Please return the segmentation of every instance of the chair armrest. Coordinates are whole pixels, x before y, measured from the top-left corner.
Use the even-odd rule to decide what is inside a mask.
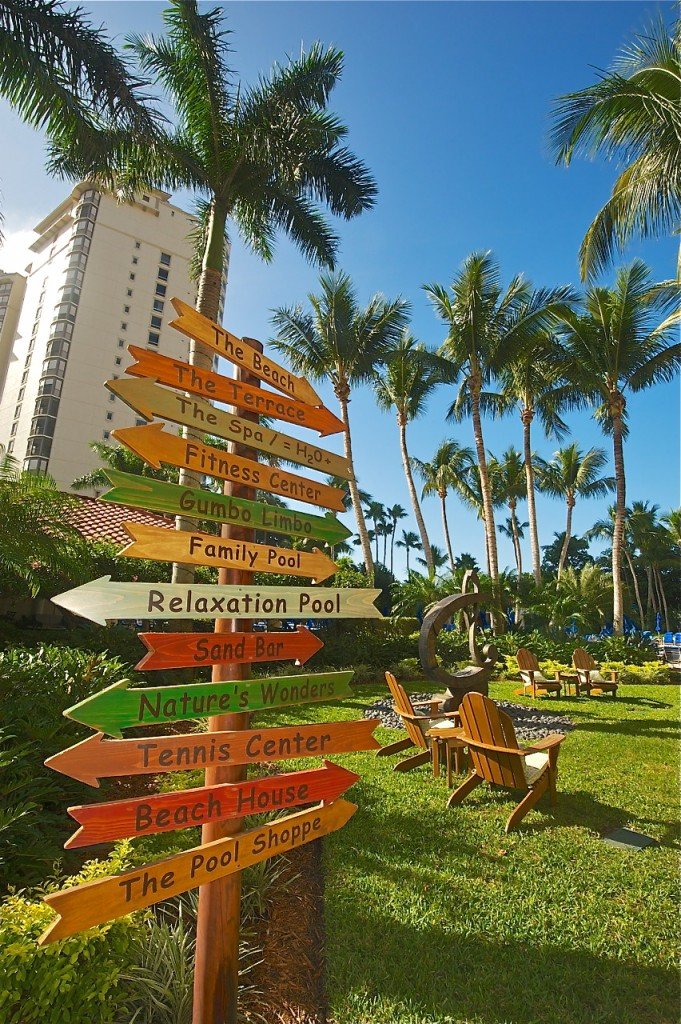
[[[499,753],[523,757],[525,752],[519,748],[509,748],[483,743],[465,735],[462,730],[460,738],[466,745],[475,750],[477,749],[495,753]]]
[[[440,719],[446,717],[440,713],[421,714],[415,715],[396,710],[396,714],[402,719],[407,721],[420,722],[421,723],[435,719]]]
[[[431,700],[413,701],[411,703],[414,708],[429,706],[432,713],[435,713],[440,706],[442,702],[437,700]]]
[[[528,747],[523,748],[523,752],[526,753],[534,752],[548,749],[557,746],[565,740],[566,736],[562,734],[552,734],[539,740],[535,743]]]
[[[453,711],[449,712],[440,712],[438,716],[447,719],[456,720],[460,720],[460,713],[457,711]]]

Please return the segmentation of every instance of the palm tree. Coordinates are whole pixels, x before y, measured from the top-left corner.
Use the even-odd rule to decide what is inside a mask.
[[[514,551],[516,562],[516,568],[519,581],[523,572],[522,551],[520,544],[516,543],[516,539],[518,542],[525,539],[525,529],[529,526],[529,522],[519,522],[516,517],[515,521],[509,516],[504,523],[498,525],[498,531],[512,541],[514,547]]]
[[[677,546],[681,547],[681,508],[676,508],[661,516],[660,521],[666,528],[670,536],[671,542]]]
[[[483,508],[491,577],[498,579],[498,557],[492,498],[480,412],[495,405],[486,389],[503,364],[554,324],[556,312],[562,307],[567,290],[533,292],[531,284],[517,275],[504,292],[501,285],[499,267],[490,252],[477,252],[468,257],[448,289],[436,284],[424,286],[437,314],[448,327],[448,335],[440,351],[449,365],[444,374],[448,381],[462,377],[458,396],[449,414],[459,420],[465,414],[471,415],[480,476]]]
[[[123,445],[110,445],[103,442],[91,442],[89,446],[102,462],[108,468],[154,479],[177,483],[179,471],[174,467],[165,464],[159,469],[155,469],[139,456]],[[75,490],[91,490],[100,491],[111,486],[110,481],[106,475],[104,467],[99,467],[73,480],[71,487]]]
[[[506,504],[510,514],[509,520],[516,564],[519,576],[522,572],[522,554],[520,546],[521,532],[518,521],[517,512],[517,502],[526,498],[526,477],[523,456],[512,446],[506,450],[501,460],[490,460],[490,471],[494,477],[493,490],[497,492],[495,504]]]
[[[382,527],[385,522],[385,510],[384,506],[381,502],[371,499],[366,504],[364,510],[364,514],[366,518],[372,521],[374,529],[375,549],[375,561],[379,562],[379,537],[383,536]]]
[[[403,531],[401,539],[396,542],[396,547],[405,549],[406,557],[406,564],[407,576],[409,576],[410,568],[410,563],[409,554],[411,550],[422,550],[422,545],[417,534],[411,531]]]
[[[390,571],[393,575],[394,565],[394,548],[396,536],[397,525],[399,521],[407,517],[407,512],[401,505],[396,504],[386,509],[386,514],[392,527],[390,535]]]
[[[681,137],[678,106],[681,75],[681,23],[677,20],[671,33],[660,16],[655,24],[625,47],[609,72],[599,74],[599,82],[578,92],[565,95],[557,99],[551,140],[557,162],[569,165],[575,155],[593,156],[599,152],[626,165],[614,184],[611,195],[590,226],[580,248],[580,269],[583,281],[597,274],[610,263],[615,251],[621,251],[631,238],[665,235],[677,229],[681,207]]]
[[[644,537],[651,527],[647,502],[634,502],[631,508],[626,508],[622,542],[622,549],[632,580],[639,616],[641,630],[645,630],[645,618],[639,583],[634,560],[637,547],[644,550],[645,544]],[[594,539],[607,540],[612,544],[616,514],[615,505],[609,507],[607,518],[597,520],[587,532],[585,538],[589,541]],[[652,592],[652,566],[648,565],[648,598],[650,607]],[[657,506],[653,506],[652,520],[656,517]]]
[[[675,341],[678,318],[678,285],[653,285],[648,267],[637,259],[631,265],[618,269],[614,288],[592,286],[587,290],[582,311],[565,311],[562,315],[567,358],[566,375],[576,389],[573,404],[592,403],[596,405],[595,416],[606,432],[612,434],[616,488],[616,514],[612,550],[612,566],[614,599],[613,620],[615,632],[623,631],[622,585],[620,572],[626,497],[623,439],[627,431],[626,414],[626,391],[637,393],[657,383],[673,379],[681,362],[681,344]],[[669,317],[663,316],[670,307],[674,310]]]
[[[323,273],[320,279],[321,294],[308,296],[311,312],[305,312],[300,306],[276,309],[272,318],[277,334],[272,346],[286,356],[295,371],[318,381],[325,379],[329,381],[339,402],[344,428],[345,455],[354,473],[354,460],[348,407],[352,388],[373,378],[377,366],[383,363],[396,344],[408,319],[408,304],[400,298],[390,301],[376,294],[364,309],[359,307],[350,278],[342,273],[331,274]],[[351,479],[349,484],[367,575],[373,579],[373,559],[356,479]]]
[[[443,530],[452,573],[455,569],[455,563],[449,530],[446,507],[446,499],[449,490],[456,486],[456,480],[463,473],[467,472],[474,464],[474,454],[470,448],[463,447],[451,439],[442,442],[438,447],[431,461],[425,462],[413,457],[411,461],[413,467],[424,482],[422,498],[435,494],[440,498]]]
[[[425,558],[417,558],[417,562],[427,568],[430,575],[434,575],[448,563],[448,555],[440,549],[437,545],[433,544],[431,547],[431,555],[433,567],[433,572],[428,568],[428,564]]]
[[[407,424],[424,413],[428,398],[440,382],[439,376],[430,359],[430,355],[405,328],[385,364],[382,374],[375,379],[374,387],[378,406],[386,411],[395,410],[398,426],[403,467],[429,573],[434,573],[434,565],[431,556],[431,547],[414,482],[407,442]]]
[[[556,451],[550,462],[539,458],[537,464],[538,481],[540,490],[554,497],[564,499],[567,507],[565,536],[560,556],[557,575],[559,579],[566,565],[569,542],[572,535],[572,517],[577,498],[603,497],[615,489],[615,480],[612,476],[604,477],[598,475],[608,461],[605,450],[593,447],[584,453],[575,442]]]

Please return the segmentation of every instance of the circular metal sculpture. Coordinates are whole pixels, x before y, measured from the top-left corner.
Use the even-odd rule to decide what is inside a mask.
[[[456,710],[466,692],[475,691],[487,695],[489,679],[498,657],[497,647],[490,643],[478,649],[476,632],[479,607],[490,602],[490,595],[480,591],[477,574],[471,569],[464,574],[461,593],[445,598],[433,606],[424,618],[419,637],[419,655],[422,668],[428,678],[436,680],[445,686],[449,697],[444,706],[444,710]],[[449,672],[440,665],[436,653],[436,640],[441,628],[457,613],[461,613],[468,635],[471,664],[463,669]]]

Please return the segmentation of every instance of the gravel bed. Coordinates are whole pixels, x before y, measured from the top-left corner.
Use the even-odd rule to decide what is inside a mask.
[[[498,706],[512,718],[518,739],[525,742],[542,738],[552,733],[566,734],[576,726],[567,716],[506,701],[497,701]],[[384,727],[397,729],[402,728],[401,720],[393,710],[391,697],[389,695],[376,701],[365,709],[364,718],[379,718]],[[410,695],[413,702],[432,699],[432,693],[419,693]]]

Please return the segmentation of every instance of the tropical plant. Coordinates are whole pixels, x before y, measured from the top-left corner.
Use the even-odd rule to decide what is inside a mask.
[[[407,517],[407,512],[401,505],[396,504],[386,509],[386,514],[392,527],[390,535],[390,572],[393,573],[394,565],[394,548],[396,537],[397,526],[398,522]]]
[[[603,477],[599,475],[608,460],[605,450],[593,447],[586,452],[582,451],[575,442],[558,450],[550,461],[538,458],[536,462],[539,489],[553,497],[565,500],[567,509],[565,534],[557,571],[559,579],[565,567],[569,544],[572,533],[572,517],[577,498],[603,497],[615,489],[615,481],[613,477]]]
[[[448,327],[448,335],[440,350],[446,367],[442,370],[445,381],[461,380],[458,395],[450,410],[449,416],[460,419],[466,414],[471,415],[481,484],[482,505],[491,577],[497,579],[499,571],[491,485],[489,477],[482,425],[481,412],[495,406],[495,397],[489,394],[488,388],[501,367],[555,324],[555,315],[564,305],[570,290],[562,289],[533,291],[531,284],[521,276],[516,276],[505,290],[501,286],[499,266],[490,252],[477,252],[468,257],[449,288],[435,284],[424,286],[437,314]]]
[[[612,578],[595,565],[590,564],[577,571],[570,567],[565,570],[560,580],[553,580],[545,584],[538,593],[535,608],[545,614],[549,621],[550,627],[561,629],[575,624],[584,632],[597,631],[606,624],[613,599],[612,590]]]
[[[673,544],[681,547],[681,508],[676,508],[661,516],[661,521],[668,531]]]
[[[385,522],[385,509],[382,503],[371,498],[367,503],[363,511],[366,518],[372,521],[373,525],[373,538],[375,542],[375,561],[379,562],[379,538],[384,535],[382,529]]]
[[[566,565],[576,570],[580,570],[585,566],[594,562],[589,551],[589,543],[587,538],[573,535],[568,542]],[[554,533],[554,538],[552,542],[542,546],[543,557],[542,562],[542,571],[546,576],[553,577],[557,575],[558,566],[564,545],[565,535],[563,531]]]
[[[623,440],[627,432],[626,392],[637,393],[657,383],[673,379],[681,362],[681,345],[676,339],[677,335],[679,287],[671,284],[653,285],[648,267],[641,261],[636,259],[632,264],[617,271],[614,288],[591,286],[586,293],[583,309],[579,311],[565,311],[561,314],[566,350],[565,375],[575,387],[572,398],[573,404],[594,403],[595,417],[612,437],[616,486],[616,512],[612,550],[612,568],[614,592],[613,622],[616,633],[623,631],[623,600],[620,570],[626,502],[626,487]]]
[[[163,481],[178,482],[179,471],[175,467],[164,465],[157,469],[149,465],[145,460],[125,446],[121,445],[110,445],[103,442],[91,442],[89,446],[104,465],[88,472],[75,479],[71,485],[73,490],[92,490],[99,491],[110,488],[111,484],[105,472],[105,467],[112,469]]]
[[[639,34],[625,47],[609,72],[600,73],[598,82],[578,92],[561,96],[556,102],[551,140],[557,163],[569,165],[576,154],[592,158],[597,152],[626,166],[614,183],[611,195],[590,226],[580,248],[580,272],[584,280],[601,272],[633,236],[646,237],[664,235],[677,230],[681,208],[681,132],[679,128],[679,83],[681,79],[681,23],[677,20],[670,32],[661,14],[645,33]]]
[[[518,573],[522,574],[522,554],[520,544],[520,530],[517,514],[517,503],[526,497],[526,477],[523,457],[512,445],[504,453],[500,461],[490,456],[489,465],[490,473],[493,479],[493,496],[495,506],[505,504],[509,510],[510,516],[509,520],[516,564]]]
[[[430,462],[424,462],[415,457],[411,459],[412,466],[424,482],[422,498],[435,494],[440,499],[443,531],[452,573],[456,567],[450,536],[446,505],[446,500],[449,490],[456,487],[457,478],[463,473],[467,473],[474,464],[474,455],[471,449],[460,445],[450,438],[439,445]]]
[[[378,407],[386,411],[395,411],[398,426],[402,459],[408,489],[419,532],[428,570],[431,574],[435,571],[431,553],[431,547],[414,481],[407,443],[407,424],[425,413],[427,400],[440,382],[439,376],[425,348],[405,328],[398,342],[386,361],[381,375],[376,378],[374,386]]]
[[[305,312],[301,306],[276,309],[272,321],[277,332],[273,347],[287,357],[294,370],[316,380],[329,380],[339,402],[344,428],[345,454],[354,473],[354,460],[349,415],[349,405],[352,388],[373,378],[376,368],[383,363],[397,343],[408,317],[408,304],[400,298],[390,301],[376,294],[363,309],[359,305],[350,278],[344,273],[324,274],[320,278],[320,294],[307,296],[312,312]],[[354,478],[349,483],[367,575],[373,576],[373,559],[358,486]]]
[[[444,568],[448,561],[448,555],[440,549],[437,545],[433,544],[431,547],[431,558],[433,569],[433,575],[436,575],[440,569]],[[430,574],[430,571],[425,558],[418,557],[417,562],[427,568]]]
[[[479,564],[473,555],[467,552],[462,552],[457,558],[455,568],[457,570],[463,569],[464,570],[472,570],[478,573],[480,572]]]
[[[519,576],[523,574],[522,551],[519,542],[525,538],[525,529],[529,526],[529,522],[519,522],[516,515],[515,521],[512,517],[508,517],[504,523],[499,524],[497,528],[500,533],[508,538],[513,544],[516,563],[516,570]],[[518,542],[516,546],[516,539]]]
[[[407,575],[409,575],[410,569],[410,551],[415,550],[422,550],[422,545],[417,534],[412,531],[404,531],[403,529],[401,539],[396,542],[396,547],[405,549],[406,559],[406,565]]]

